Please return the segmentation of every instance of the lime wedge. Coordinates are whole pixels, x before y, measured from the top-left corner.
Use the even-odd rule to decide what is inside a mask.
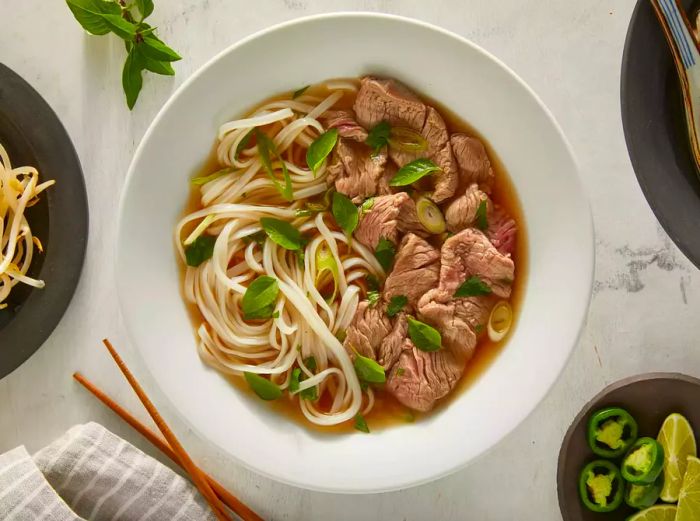
[[[676,521],[697,521],[700,517],[700,459],[690,455],[687,459],[687,467],[680,492],[678,506]]]
[[[673,503],[678,501],[683,479],[686,469],[688,456],[697,456],[695,438],[691,426],[686,418],[680,414],[674,413],[666,418],[657,437],[658,442],[663,446],[665,457],[663,472],[664,476],[664,485],[660,497],[665,502]]]
[[[634,515],[629,517],[627,521],[676,521],[677,507],[674,505],[656,505],[641,511]]]

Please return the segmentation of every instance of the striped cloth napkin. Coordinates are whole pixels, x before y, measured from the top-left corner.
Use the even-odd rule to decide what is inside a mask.
[[[53,521],[98,520],[188,521],[215,520],[214,515],[196,489],[185,479],[97,423],[74,426],[60,438],[31,457],[23,446],[0,455],[0,520],[49,520]]]

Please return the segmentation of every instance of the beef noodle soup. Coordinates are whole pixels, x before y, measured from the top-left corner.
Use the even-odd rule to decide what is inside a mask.
[[[311,424],[327,429],[350,426],[366,432],[391,420],[409,420],[434,409],[483,369],[511,333],[525,269],[524,230],[520,209],[507,176],[493,154],[473,130],[434,103],[421,98],[394,79],[365,77],[351,80],[332,80],[265,101],[244,118],[220,126],[213,160],[199,176],[192,179],[193,203],[174,231],[177,250],[184,269],[183,296],[193,310],[198,352],[205,363],[251,389],[257,396],[298,414]]]

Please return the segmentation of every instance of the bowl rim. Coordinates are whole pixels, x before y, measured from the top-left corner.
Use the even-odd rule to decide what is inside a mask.
[[[626,377],[609,384],[591,398],[585,404],[576,415],[571,422],[562,440],[558,456],[557,471],[557,496],[561,514],[565,517],[564,507],[567,503],[563,486],[564,478],[564,466],[567,460],[568,449],[577,427],[581,422],[591,411],[600,400],[602,400],[611,393],[626,386],[644,381],[665,380],[681,381],[693,384],[700,387],[700,379],[686,374],[675,372],[649,372]]]
[[[6,65],[0,62],[0,106],[8,118],[21,133],[32,148],[33,166],[39,167],[42,178],[46,173],[47,166],[57,174],[49,177],[57,181],[57,185],[45,193],[48,203],[48,243],[38,276],[46,282],[44,289],[33,289],[14,316],[0,331],[0,347],[13,349],[0,349],[0,380],[14,372],[41,348],[56,328],[70,305],[79,283],[85,262],[89,231],[89,205],[82,165],[70,135],[54,110],[42,96],[26,79]],[[32,123],[42,128],[40,132],[32,131]]]
[[[531,87],[500,59],[465,37],[431,23],[409,17],[372,11],[339,11],[295,18],[259,30],[233,43],[217,53],[196,70],[174,91],[155,116],[136,148],[126,176],[119,204],[116,242],[119,243],[123,234],[122,226],[127,194],[135,176],[135,167],[157,124],[175,101],[195,81],[224,56],[235,51],[251,41],[282,29],[327,20],[347,18],[373,18],[414,25],[439,33],[469,47],[495,64],[522,88],[536,104],[551,125],[560,140],[573,167],[571,174],[584,204],[588,224],[586,230],[590,240],[590,255],[582,260],[588,281],[584,305],[572,322],[578,324],[576,333],[552,380],[540,394],[534,397],[530,408],[508,422],[508,426],[500,433],[476,456],[463,460],[457,459],[454,464],[430,475],[417,478],[406,477],[390,485],[367,488],[360,486],[349,489],[313,484],[303,479],[294,480],[280,477],[252,465],[221,447],[206,436],[182,414],[167,395],[161,394],[172,410],[202,441],[214,447],[245,468],[274,481],[304,489],[330,493],[355,494],[369,494],[393,491],[421,485],[450,475],[482,458],[493,450],[534,412],[562,376],[563,372],[580,340],[585,326],[592,296],[595,267],[595,232],[590,202],[580,176],[580,164],[569,141],[552,113]],[[125,328],[135,352],[152,381],[160,388],[155,377],[145,361],[125,320]],[[126,297],[120,290],[121,284],[117,283],[117,294],[121,310],[127,304]],[[119,260],[116,261],[115,268],[118,282]]]
[[[638,0],[631,15],[625,38],[620,71],[620,114],[627,151],[635,176],[650,209],[665,232],[687,259],[696,267],[700,268],[700,256],[698,248],[693,246],[690,240],[677,233],[674,227],[673,218],[669,217],[660,205],[655,203],[653,183],[649,182],[647,176],[640,173],[645,167],[637,149],[634,145],[633,135],[637,133],[637,127],[632,119],[631,111],[629,107],[629,100],[628,87],[633,80],[629,68],[630,56],[633,52],[634,48],[632,35],[638,18],[648,2],[644,0]],[[677,74],[674,69],[671,74]]]

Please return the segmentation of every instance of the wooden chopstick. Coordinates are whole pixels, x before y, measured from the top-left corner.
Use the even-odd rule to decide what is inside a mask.
[[[84,376],[77,371],[72,377],[99,400],[144,437],[175,463],[184,468],[177,455],[162,437],[141,422]],[[264,521],[256,513],[234,496],[222,485],[212,477],[202,471],[204,476],[216,494],[227,507],[233,511],[244,521]]]
[[[184,448],[159,413],[144,391],[108,339],[103,339],[103,343],[148,412],[170,447],[177,456],[184,469],[190,476],[194,484],[208,503],[219,521],[232,521],[227,513],[223,504],[216,495],[204,477],[202,472],[194,463]]]

